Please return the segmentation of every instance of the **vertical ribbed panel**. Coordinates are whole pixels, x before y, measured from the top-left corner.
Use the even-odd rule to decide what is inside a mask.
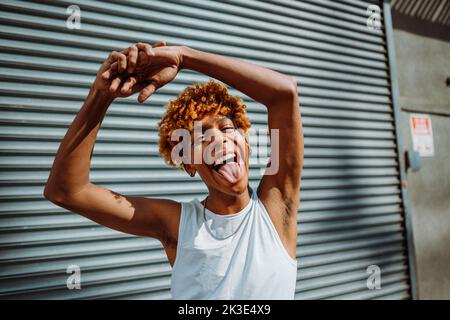
[[[54,205],[42,197],[43,188],[60,142],[82,104],[99,66],[109,52],[139,41],[154,42],[165,39],[169,45],[184,45],[253,62],[293,76],[298,80],[306,147],[299,216],[298,258],[299,266],[296,298],[370,299],[374,298],[401,299],[410,297],[403,210],[401,195],[385,36],[383,31],[369,31],[366,26],[366,9],[373,1],[340,0],[276,1],[237,0],[213,1],[200,0],[60,1],[14,1],[2,0],[0,4],[0,171],[0,298],[65,299],[110,298],[169,299],[171,269],[161,245],[156,240],[136,237],[110,230]],[[158,155],[156,125],[162,114],[165,103],[194,81],[208,81],[204,75],[184,70],[168,85],[160,90],[144,105],[139,105],[134,98],[119,99],[110,107],[100,130],[92,159],[91,176],[93,182],[124,194],[170,198],[184,201],[205,195],[206,189],[198,178],[191,179],[180,171],[169,169]],[[266,128],[267,121],[264,107],[244,96],[254,128]],[[72,4],[80,5],[82,29],[74,31],[66,28],[66,8]],[[70,265],[80,265],[82,274],[82,290],[68,290],[66,268]],[[366,268],[378,264],[382,273],[382,290],[368,290]],[[251,185],[256,186],[260,177],[259,166],[253,165],[250,173]],[[232,88],[232,94],[242,94]]]

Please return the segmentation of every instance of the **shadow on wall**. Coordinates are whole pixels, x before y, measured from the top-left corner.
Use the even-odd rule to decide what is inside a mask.
[[[398,29],[424,36],[443,40],[450,41],[450,0],[420,0],[416,1],[408,0],[392,0],[391,4],[393,25],[394,29]]]

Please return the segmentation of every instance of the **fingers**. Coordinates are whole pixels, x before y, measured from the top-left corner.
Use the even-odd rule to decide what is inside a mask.
[[[111,65],[109,69],[102,74],[102,77],[105,81],[111,78],[117,73],[123,73],[125,70],[129,73],[133,73],[139,58],[139,59],[143,59],[144,57],[140,52],[144,52],[147,58],[155,55],[153,50],[151,46],[147,43],[140,42],[135,45],[129,47],[120,52],[114,51],[110,53],[109,60]],[[153,44],[153,48],[165,46],[167,45],[166,41],[160,41]]]
[[[123,73],[126,69],[128,73],[132,73],[137,63],[139,50],[138,51],[138,46],[134,45],[127,48],[120,52],[114,51],[110,54],[110,62],[111,64],[109,69],[102,74],[102,78],[105,80],[109,79],[117,73]]]
[[[174,68],[170,67],[163,68],[159,68],[154,70],[147,76],[147,80],[148,84],[146,84],[145,88],[140,91],[138,98],[138,102],[142,103],[150,97],[155,91],[164,86],[172,80],[176,76],[176,72]]]
[[[115,75],[117,74],[118,64],[119,63],[115,62],[111,64],[110,68],[106,70],[106,71],[102,73],[102,78],[105,80],[107,80],[111,78]]]
[[[147,75],[147,80],[145,81],[145,85],[140,89],[140,93],[138,97],[138,102],[141,103],[145,102],[157,89],[161,87],[165,84],[160,77],[160,73],[164,71],[164,69],[155,69]]]
[[[144,66],[146,66],[149,62],[150,56],[149,56],[145,53],[143,52],[145,51],[139,51],[138,56],[139,65]]]
[[[135,45],[133,45],[120,52],[116,51],[111,52],[109,57],[110,67],[101,75],[104,80],[108,80],[112,79],[109,89],[111,93],[116,93],[120,87],[121,94],[126,94],[132,91],[132,89],[138,82],[136,77],[130,77],[125,80],[124,77],[118,77],[117,75],[126,72],[131,75],[135,71],[138,61],[146,60],[155,55],[153,48],[165,46],[168,44],[164,41],[159,41],[152,46],[147,43],[140,42]],[[142,103],[152,94],[158,89],[157,81],[147,81],[138,85],[143,88],[139,96],[138,101]]]
[[[127,79],[120,90],[121,94],[127,94],[133,87],[137,82],[136,78],[135,77],[131,77]]]
[[[127,68],[127,58],[125,54],[121,52],[113,51],[110,56],[110,59],[113,61],[117,61],[118,65],[118,72],[120,73],[124,72]]]
[[[150,97],[157,89],[157,83],[153,81],[149,81],[150,83],[141,90],[139,95],[138,98],[138,102],[141,103],[142,103]]]
[[[130,46],[127,51],[128,61],[127,71],[128,73],[132,73],[133,72],[137,62],[138,54],[138,47],[134,45],[132,46]]]
[[[108,69],[104,72],[102,74],[102,79],[107,80],[111,77],[112,73],[112,71],[110,67],[109,69]]]
[[[136,47],[140,50],[144,52],[148,56],[154,56],[154,53],[151,46],[147,43],[144,43],[140,42],[136,44]]]
[[[109,90],[111,93],[115,93],[120,85],[122,80],[121,79],[120,77],[117,77],[113,79],[109,88]]]

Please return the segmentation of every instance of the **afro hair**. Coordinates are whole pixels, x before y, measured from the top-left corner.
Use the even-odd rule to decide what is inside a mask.
[[[179,142],[171,140],[172,132],[177,129],[186,129],[192,131],[194,127],[194,121],[198,121],[209,115],[216,115],[227,116],[232,120],[236,127],[246,134],[251,125],[246,113],[246,107],[241,97],[229,95],[228,90],[224,84],[211,80],[205,83],[199,83],[195,82],[189,86],[173,100],[169,101],[166,107],[166,111],[158,125],[159,131],[159,151],[168,165],[176,168],[176,164],[172,161],[171,156],[172,148]],[[180,166],[183,170],[183,165]]]

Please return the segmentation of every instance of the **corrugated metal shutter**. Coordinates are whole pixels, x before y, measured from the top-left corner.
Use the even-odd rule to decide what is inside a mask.
[[[383,31],[369,33],[366,27],[366,9],[373,1],[340,0],[278,1],[233,0],[217,1],[184,0],[160,1],[133,0],[127,1],[3,1],[0,5],[0,93],[1,177],[0,296],[4,298],[137,298],[168,299],[171,269],[160,243],[152,239],[134,237],[107,229],[54,205],[42,197],[43,188],[60,141],[82,104],[99,65],[110,51],[141,41],[153,42],[164,39],[171,45],[185,45],[254,62],[297,77],[306,138],[306,153],[299,224],[298,252],[299,268],[296,298],[410,298],[410,292],[404,223],[385,37]],[[172,198],[181,201],[204,196],[206,189],[198,178],[192,180],[181,172],[167,168],[158,154],[156,124],[162,114],[164,104],[193,81],[205,81],[206,76],[183,70],[173,82],[162,89],[145,105],[138,105],[134,98],[118,100],[111,106],[101,127],[92,160],[91,175],[93,182],[126,194]],[[77,30],[66,29],[66,8],[72,4],[80,5],[82,29]],[[245,97],[254,127],[263,128],[267,125],[264,108]],[[382,290],[368,290],[366,267],[374,264],[380,266],[382,273]],[[68,290],[66,268],[70,265],[81,266],[82,290]],[[251,168],[251,185],[255,186],[260,177],[258,166]]]

